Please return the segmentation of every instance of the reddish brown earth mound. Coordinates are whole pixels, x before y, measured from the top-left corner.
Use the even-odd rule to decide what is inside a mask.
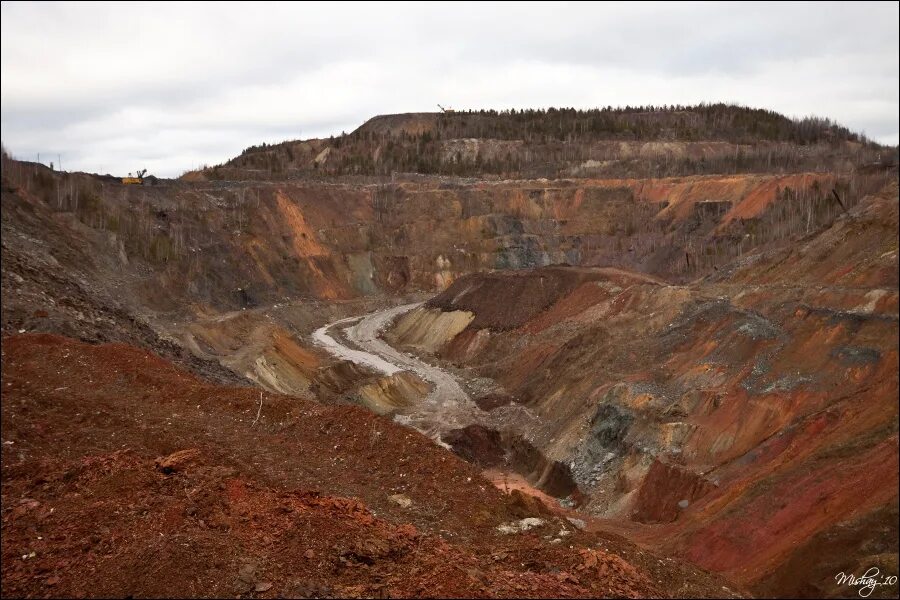
[[[635,504],[635,508],[631,518],[636,521],[644,523],[656,523],[673,522],[690,503],[703,496],[715,487],[712,483],[693,472],[675,465],[666,463],[657,459],[652,463],[639,491]]]
[[[473,274],[456,280],[449,288],[428,302],[428,306],[439,308],[445,311],[461,310],[475,313],[470,329],[489,328],[496,330],[506,330],[519,327],[561,299],[566,297],[585,282],[604,280],[626,285],[630,283],[659,283],[658,279],[650,276],[627,272],[611,268],[583,268],[550,267],[527,272],[502,272]]]
[[[123,345],[94,346],[53,335],[23,335],[3,338],[2,569],[4,596],[378,596],[686,596],[726,594],[722,581],[676,562],[660,560],[613,536],[580,532],[536,501],[519,494],[506,495],[481,477],[476,469],[418,434],[359,408],[329,406],[252,389],[215,387],[144,351]],[[527,517],[541,518],[545,524],[526,532],[504,536],[496,526]],[[563,528],[571,533],[555,544]]]

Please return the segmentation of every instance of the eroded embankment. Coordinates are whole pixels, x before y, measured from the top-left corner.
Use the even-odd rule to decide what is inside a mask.
[[[93,293],[119,298],[125,310],[137,315],[166,313],[184,319],[308,298],[332,301],[444,289],[458,277],[474,272],[528,268],[553,264],[584,265],[606,264],[660,275],[669,280],[687,280],[705,274],[756,247],[765,246],[815,227],[842,211],[830,193],[836,188],[845,206],[852,206],[877,177],[857,174],[848,179],[822,174],[712,176],[676,178],[481,182],[428,179],[415,183],[368,182],[356,185],[306,181],[264,182],[162,182],[157,186],[122,186],[116,179],[51,171],[43,166],[4,159],[4,253],[47,252],[58,262],[60,277],[94,285]],[[4,295],[4,330],[12,331],[34,323],[29,303]],[[39,308],[53,315],[66,309],[43,299]],[[27,279],[27,266],[15,274]]]
[[[618,521],[631,536],[678,553],[749,584],[765,595],[843,595],[826,571],[858,571],[863,561],[889,569],[896,559],[897,460],[898,387],[897,184],[839,216],[831,227],[796,241],[788,248],[752,254],[707,280],[681,287],[615,272],[551,269],[462,277],[428,306],[406,314],[386,336],[398,345],[429,352],[475,375],[492,379],[500,387],[479,400],[490,412],[520,402],[537,416],[527,437],[547,458],[565,463],[587,498],[583,510]],[[452,319],[462,310],[475,314],[465,329],[443,343],[422,343],[428,324]],[[466,448],[491,447],[495,462],[503,454],[492,432],[477,432],[454,442]],[[834,537],[842,546],[810,546],[814,541]],[[553,281],[558,295],[540,291],[545,281]]]
[[[487,470],[512,471],[523,476],[525,480],[536,488],[555,498],[566,499],[571,506],[578,506],[582,500],[582,495],[574,480],[567,464],[556,461],[550,461],[532,444],[520,434],[507,431],[500,432],[476,424],[459,429],[454,429],[447,432],[442,436],[442,440],[449,445],[454,452],[469,462]]]
[[[515,405],[493,414],[471,399],[455,376],[444,369],[427,363],[390,345],[380,337],[382,331],[404,315],[420,307],[420,302],[375,312],[359,317],[345,318],[317,329],[312,339],[337,357],[394,376],[408,372],[427,382],[431,388],[422,399],[395,408],[391,411],[398,422],[412,426],[469,461],[484,468],[504,468],[520,474],[537,488],[553,496],[578,500],[581,495],[566,464],[549,460],[524,437],[513,432],[522,419],[504,418],[501,413],[528,412],[523,408]],[[459,324],[471,321],[471,313],[452,313],[448,318],[431,320],[426,328],[417,327],[416,331],[430,331],[423,339],[427,343],[439,343],[442,337],[446,340],[462,329]],[[352,342],[357,348],[347,347]]]

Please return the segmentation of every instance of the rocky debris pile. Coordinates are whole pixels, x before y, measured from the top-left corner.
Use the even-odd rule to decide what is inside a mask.
[[[530,530],[545,525],[545,520],[535,517],[527,517],[518,521],[502,524],[497,526],[497,531],[504,534],[514,534]]]

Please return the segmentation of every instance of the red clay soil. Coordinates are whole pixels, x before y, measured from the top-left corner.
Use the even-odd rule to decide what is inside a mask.
[[[635,521],[643,523],[663,523],[674,522],[683,510],[698,498],[702,497],[715,487],[712,483],[692,471],[656,459],[651,465],[638,493],[631,518]]]
[[[4,597],[122,597],[483,596],[487,597],[710,596],[732,593],[725,581],[675,561],[661,560],[614,536],[579,531],[530,496],[500,492],[473,467],[417,433],[356,407],[326,405],[251,389],[213,386],[142,350],[121,344],[93,346],[58,336],[42,334],[4,337],[2,351],[2,580]],[[520,534],[502,535],[496,525],[526,517],[541,517],[547,524]],[[572,533],[554,544],[564,526]]]
[[[588,510],[619,520],[606,526],[745,585],[760,596],[841,597],[853,592],[834,583],[837,572],[861,574],[874,565],[885,575],[897,573],[898,455],[897,182],[863,199],[829,226],[784,247],[750,253],[716,276],[684,287],[585,281],[514,331],[483,333],[463,332],[441,350],[441,355],[501,383],[505,391],[546,419],[548,435],[537,443],[544,454],[573,459],[573,471],[589,497]],[[477,276],[469,276],[453,286],[468,306],[497,310],[502,300],[506,316],[532,313],[532,300],[494,290],[482,299]],[[627,456],[622,467],[605,467],[598,479],[591,471],[606,454]],[[633,465],[659,457],[666,461],[639,473]],[[520,277],[522,281],[539,282],[541,269]],[[876,593],[896,597],[896,588],[883,587]],[[602,419],[609,428],[592,429],[595,419]]]

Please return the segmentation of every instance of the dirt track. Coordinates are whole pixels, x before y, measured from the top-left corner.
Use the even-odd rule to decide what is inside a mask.
[[[421,302],[394,307],[359,317],[346,318],[320,328],[313,333],[313,340],[339,358],[378,370],[390,375],[402,370],[411,371],[429,383],[433,387],[427,397],[410,412],[397,416],[398,422],[411,425],[436,439],[446,430],[466,426],[479,418],[481,412],[453,375],[439,367],[433,366],[392,347],[379,337],[380,332],[400,315],[419,307]],[[347,339],[361,349],[350,348],[327,333],[331,329],[359,320],[356,324],[343,329]]]
[[[357,321],[361,318],[357,316],[339,320],[321,327],[312,333],[313,342],[323,347],[330,353],[340,359],[350,361],[389,375],[399,372],[403,369],[372,353],[347,347],[328,334],[329,329]],[[379,315],[383,313],[375,313]]]

